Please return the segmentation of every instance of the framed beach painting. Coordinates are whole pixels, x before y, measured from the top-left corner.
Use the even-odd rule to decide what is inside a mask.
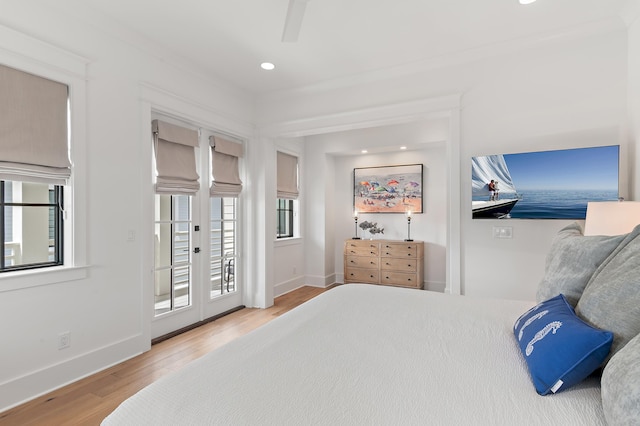
[[[361,213],[405,213],[409,211],[413,213],[423,213],[423,164],[412,164],[410,165],[385,166],[354,169],[354,211]]]
[[[591,201],[613,201],[619,198],[619,145],[511,154],[472,157],[472,219],[585,219],[587,203]]]

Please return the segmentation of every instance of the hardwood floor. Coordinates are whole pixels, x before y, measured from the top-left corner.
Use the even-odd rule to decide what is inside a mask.
[[[151,350],[136,357],[0,414],[0,425],[48,425],[97,425],[124,400],[149,384],[170,372],[178,370],[191,361],[258,327],[327,290],[313,287],[303,287],[275,299],[274,306],[264,310],[247,308],[232,313],[214,321],[152,346]]]

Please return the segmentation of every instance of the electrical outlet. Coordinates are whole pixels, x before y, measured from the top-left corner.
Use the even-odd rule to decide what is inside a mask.
[[[296,275],[297,271],[297,268],[295,267],[293,267],[293,275]]]
[[[66,332],[60,333],[58,337],[58,348],[59,350],[64,349],[70,347],[71,342],[70,341],[70,332],[68,331]]]

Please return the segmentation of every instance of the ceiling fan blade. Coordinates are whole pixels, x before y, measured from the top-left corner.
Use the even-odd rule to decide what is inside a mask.
[[[307,3],[310,0],[290,0],[289,2],[282,39],[282,42],[296,42],[298,39]]]

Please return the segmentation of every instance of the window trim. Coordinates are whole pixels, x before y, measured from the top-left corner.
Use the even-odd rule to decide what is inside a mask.
[[[3,274],[0,277],[0,293],[10,291],[20,290],[35,287],[64,283],[87,278],[88,274],[88,266],[75,266],[71,267],[63,266],[55,266],[55,267],[21,270]]]
[[[59,266],[7,272],[0,274],[0,292],[17,290],[44,285],[63,283],[86,278],[88,266],[87,197],[87,157],[86,143],[87,109],[86,105],[87,67],[89,60],[13,30],[0,27],[0,62],[4,65],[66,84],[69,91],[69,152],[73,166],[72,175],[63,191],[63,201],[65,208],[63,212],[64,228],[63,266]],[[20,50],[16,50],[16,46],[21,46]]]

